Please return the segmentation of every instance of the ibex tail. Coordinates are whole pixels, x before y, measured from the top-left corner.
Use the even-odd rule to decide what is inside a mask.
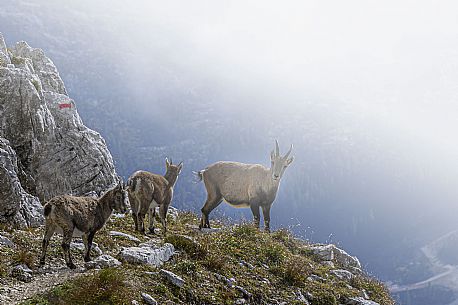
[[[199,171],[193,171],[193,173],[195,176],[197,180],[195,181],[197,182],[201,182],[203,179],[203,174],[205,170],[201,170]]]

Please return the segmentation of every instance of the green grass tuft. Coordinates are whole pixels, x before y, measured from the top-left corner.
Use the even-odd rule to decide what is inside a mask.
[[[206,248],[199,243],[195,241],[191,238],[187,236],[175,234],[166,236],[164,242],[172,244],[176,249],[186,252],[187,255],[193,258],[202,258],[206,256],[207,252]]]
[[[133,291],[126,282],[126,276],[121,270],[110,268],[104,269],[97,273],[92,275],[80,277],[74,280],[53,288],[47,294],[38,296],[22,304],[40,304],[59,305],[64,304],[87,305],[103,305],[130,304],[135,297]]]

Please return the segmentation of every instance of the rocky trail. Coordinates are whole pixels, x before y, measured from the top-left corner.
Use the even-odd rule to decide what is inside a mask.
[[[42,292],[50,287],[54,287],[84,274],[87,269],[80,267],[74,270],[68,269],[63,262],[61,267],[49,267],[33,274],[33,280],[30,283],[18,281],[4,285],[0,285],[0,304],[8,305],[11,304],[17,304]]]

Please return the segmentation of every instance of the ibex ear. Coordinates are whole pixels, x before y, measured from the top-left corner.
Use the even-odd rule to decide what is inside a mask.
[[[168,169],[170,165],[170,163],[167,157],[166,156],[165,162],[166,160],[166,168]]]
[[[274,161],[275,157],[275,152],[273,149],[271,152],[271,161]]]
[[[294,161],[294,157],[292,157],[288,159],[287,158],[286,162],[288,166]]]

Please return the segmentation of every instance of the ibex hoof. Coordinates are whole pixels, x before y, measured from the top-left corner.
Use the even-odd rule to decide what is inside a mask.
[[[154,228],[149,228],[149,233],[155,235],[155,231]]]
[[[84,262],[90,262],[91,260],[91,258],[89,257],[84,257]]]
[[[72,263],[67,263],[67,267],[71,269],[76,269],[76,265]]]

